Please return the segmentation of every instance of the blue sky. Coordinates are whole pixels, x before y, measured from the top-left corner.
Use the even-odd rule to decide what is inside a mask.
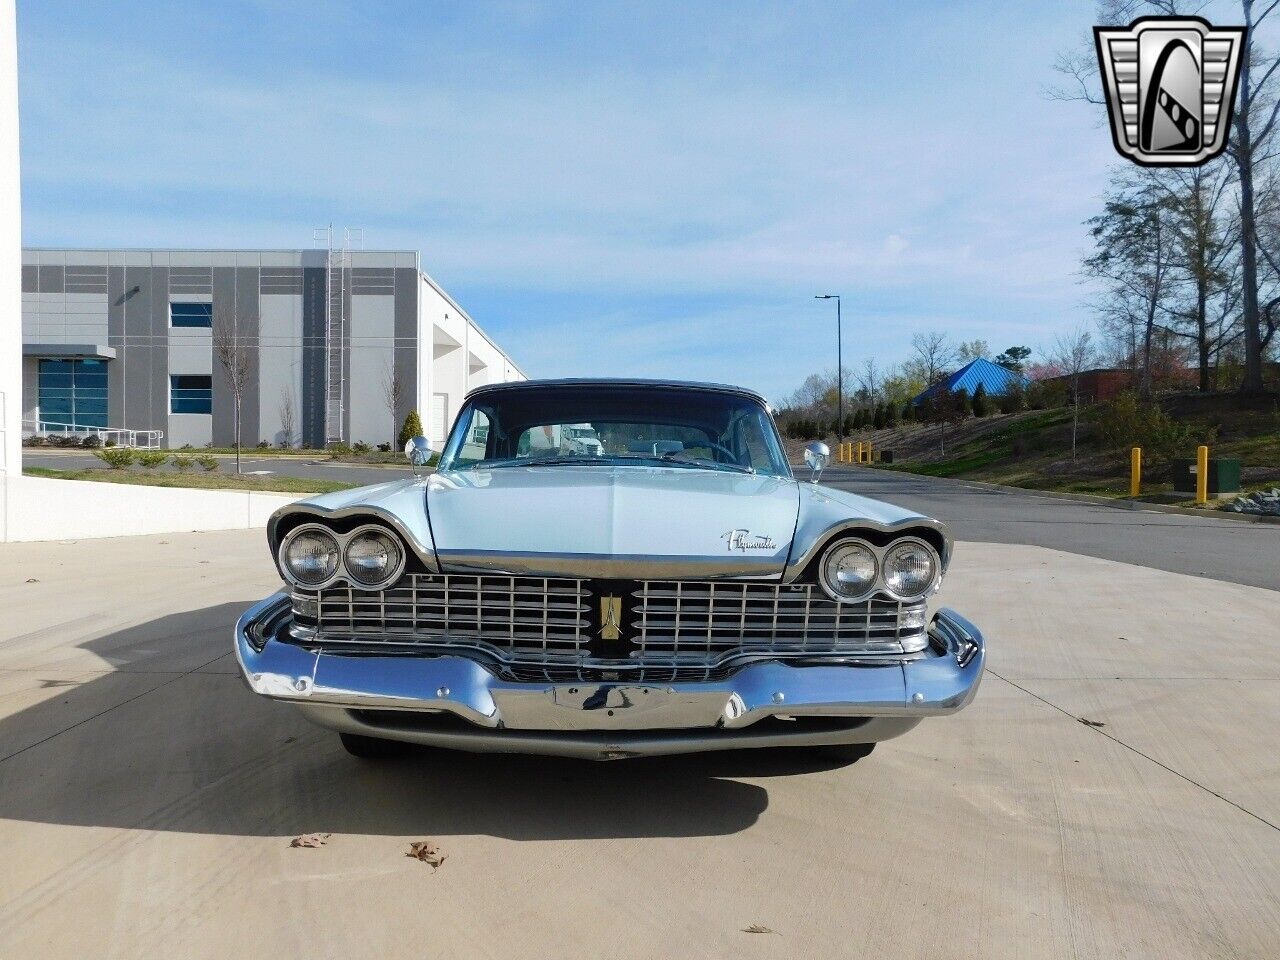
[[[813,293],[844,295],[846,366],[873,354],[882,365],[905,358],[913,332],[941,328],[957,338],[1040,345],[1087,317],[1077,273],[1085,232],[1116,156],[1094,111],[1043,97],[1055,51],[1078,41],[1093,23],[1089,3],[632,3],[216,2],[96,3],[19,0],[24,239],[27,245],[309,247],[314,227],[330,222],[364,227],[367,247],[419,249],[425,266],[532,375],[647,375],[732,381],[783,397],[814,369],[834,367],[834,308]]]

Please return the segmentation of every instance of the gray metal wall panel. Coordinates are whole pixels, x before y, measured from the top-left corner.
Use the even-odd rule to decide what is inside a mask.
[[[325,324],[326,272],[323,267],[305,267],[303,271],[303,308],[302,409],[298,412],[299,428],[304,445],[311,447],[323,447],[325,439],[325,359],[324,350]]]
[[[228,447],[234,445],[235,413],[229,378],[224,367],[217,357],[215,344],[212,377],[213,388],[212,409],[212,430],[213,442],[216,447]],[[215,267],[212,271],[213,333],[215,340],[221,332],[234,330],[234,318],[236,302],[235,290],[236,280],[234,267]]]
[[[342,284],[343,298],[343,314],[348,320],[342,332],[342,341],[340,346],[342,365],[343,395],[344,403],[343,410],[342,435],[348,444],[352,442],[352,405],[351,389],[352,385],[351,366],[351,319],[353,315],[352,300],[352,284],[350,268],[344,270],[346,281]]]
[[[38,292],[38,266],[25,263],[22,267],[22,293]]]
[[[117,359],[108,363],[108,424],[114,426],[123,424],[125,411],[124,394],[125,379],[124,370],[125,347],[124,342],[124,269],[119,267],[111,267],[108,271],[108,345],[116,349]]]
[[[166,423],[152,423],[153,370],[151,360],[153,332],[151,310],[151,270],[147,266],[128,266],[124,272],[124,333],[125,349],[122,357],[125,381],[123,419],[119,426],[134,429],[164,429]]]
[[[64,288],[64,268],[60,265],[49,265],[41,264],[38,273],[37,288],[39,292],[52,293],[61,293]]]
[[[243,446],[254,446],[259,441],[260,409],[260,305],[259,301],[260,267],[236,267],[236,338],[247,347],[249,372],[241,404],[241,438]]]
[[[169,373],[169,331],[168,268],[154,266],[150,272],[150,326],[151,332],[150,367],[151,395],[150,418],[154,430],[167,428],[169,413],[169,393],[167,380]]]
[[[418,362],[417,351],[419,279],[416,269],[397,268],[395,272],[395,339],[394,362],[396,373],[402,385],[402,394],[399,408],[396,413],[397,432],[415,403],[418,390],[417,374]],[[429,410],[418,411],[421,418],[429,417]]]

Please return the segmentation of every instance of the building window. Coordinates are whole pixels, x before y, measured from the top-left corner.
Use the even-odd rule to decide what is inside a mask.
[[[106,361],[99,359],[40,359],[38,365],[38,391],[39,418],[43,423],[61,425],[78,428],[91,427],[105,428],[108,424],[108,379]]]
[[[212,377],[208,375],[170,375],[170,411],[174,414],[212,414]]]
[[[170,306],[171,327],[176,328],[183,327],[208,328],[212,327],[212,303],[189,303],[173,302]]]

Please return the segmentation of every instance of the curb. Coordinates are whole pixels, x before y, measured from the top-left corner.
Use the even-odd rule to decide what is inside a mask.
[[[971,486],[1003,492],[1084,503],[1125,510],[1157,512],[1199,519],[1214,520],[1221,519],[1242,522],[1280,525],[1280,516],[1238,513],[1223,510],[1203,511],[1174,506],[1085,494],[1043,490],[1012,486],[962,478],[940,477],[912,473],[905,471],[878,471],[884,473],[896,473],[906,476]],[[874,467],[863,467],[852,469],[842,467],[837,471],[829,469],[824,474],[841,473],[850,476],[855,475],[858,470],[878,470]]]

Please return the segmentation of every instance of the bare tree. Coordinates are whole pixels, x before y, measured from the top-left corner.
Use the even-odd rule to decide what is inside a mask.
[[[967,363],[975,359],[990,359],[992,354],[990,348],[985,340],[976,339],[971,341],[963,341],[956,347],[956,359],[962,363]]]
[[[932,385],[955,358],[955,351],[944,333],[931,331],[913,334],[912,347],[920,372],[928,385]]]
[[[1097,352],[1091,334],[1083,328],[1079,328],[1074,331],[1056,338],[1050,361],[1062,370],[1062,375],[1067,378],[1073,405],[1071,443],[1072,459],[1076,459],[1080,400],[1081,375],[1096,362]]]
[[[874,357],[868,357],[864,362],[862,371],[858,376],[859,384],[867,402],[875,404],[880,398],[882,378],[878,370],[876,361]]]
[[[279,416],[281,427],[280,436],[280,446],[287,448],[293,447],[296,415],[293,395],[287,386],[281,389],[279,409]]]
[[[398,415],[404,396],[404,383],[392,361],[387,363],[381,386],[384,403],[390,414],[393,425],[391,436],[393,444],[399,429]]]
[[[236,472],[241,474],[241,413],[242,401],[252,373],[252,356],[248,345],[236,336],[235,325],[232,321],[215,326],[212,338],[213,351],[226,376],[231,392],[234,408],[234,443],[236,454]]]
[[[1122,340],[1127,338],[1131,365],[1138,370],[1140,394],[1149,398],[1151,391],[1152,337],[1173,293],[1174,245],[1169,223],[1171,206],[1168,196],[1145,172],[1123,179],[1107,198],[1103,213],[1088,220],[1096,251],[1083,262],[1087,274],[1107,282],[1106,290],[1096,305],[1104,321]]]

